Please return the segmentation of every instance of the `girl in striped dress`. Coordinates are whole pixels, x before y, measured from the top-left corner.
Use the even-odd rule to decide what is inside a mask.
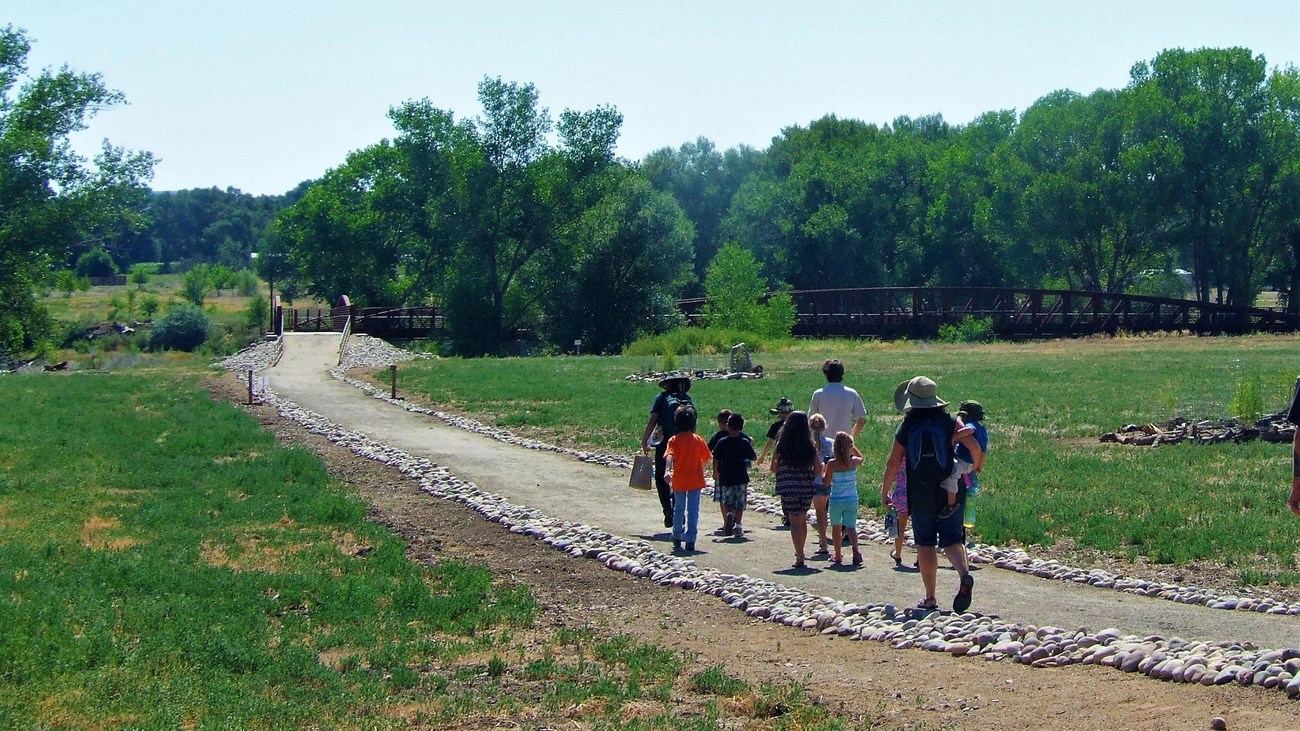
[[[817,484],[821,481],[821,467],[820,450],[814,443],[807,413],[795,410],[786,419],[775,447],[770,469],[776,476],[776,493],[781,499],[783,512],[790,523],[790,534],[795,553],[794,569],[805,569],[805,547],[808,531],[807,516]]]

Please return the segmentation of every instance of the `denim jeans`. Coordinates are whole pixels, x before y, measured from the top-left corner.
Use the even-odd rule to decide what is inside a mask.
[[[701,490],[693,490],[689,491],[674,491],[673,496],[673,521],[672,536],[674,541],[683,541],[687,543],[692,543],[696,542],[698,526]]]

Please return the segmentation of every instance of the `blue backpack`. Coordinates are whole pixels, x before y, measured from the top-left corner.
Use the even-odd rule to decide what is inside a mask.
[[[909,487],[915,483],[918,487],[923,486],[937,486],[952,473],[954,462],[952,439],[955,423],[950,416],[945,415],[942,419],[925,419],[911,425],[906,446],[907,476]]]
[[[694,406],[690,396],[682,392],[665,393],[666,398],[663,410],[658,421],[662,428],[665,438],[673,436],[677,433],[674,418],[678,409],[688,407],[693,408]]]

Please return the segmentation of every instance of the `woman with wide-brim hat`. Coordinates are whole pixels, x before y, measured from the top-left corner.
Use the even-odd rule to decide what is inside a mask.
[[[894,393],[895,407],[906,415],[897,430],[882,480],[882,501],[888,508],[897,470],[907,470],[907,500],[925,595],[917,607],[921,612],[937,610],[936,592],[938,551],[943,551],[959,577],[958,590],[953,600],[953,611],[965,612],[971,604],[974,578],[970,573],[964,546],[965,538],[961,509],[964,505],[964,489],[958,493],[958,509],[950,513],[943,510],[947,502],[941,476],[919,467],[925,463],[942,465],[944,452],[951,472],[953,441],[959,441],[967,446],[978,462],[983,458],[980,445],[957,417],[946,412],[947,402],[938,397],[936,382],[925,376],[917,376],[898,385]],[[919,456],[918,465],[912,465],[907,453],[910,446],[915,446],[914,457]]]
[[[680,406],[694,406],[688,394],[691,386],[690,374],[679,371],[673,371],[662,376],[658,382],[662,390],[655,399],[641,440],[641,450],[646,454],[654,448],[654,480],[664,516],[664,527],[672,528],[673,523],[673,492],[664,478],[667,442],[676,432],[673,415]],[[654,434],[659,434],[656,441],[651,441]]]

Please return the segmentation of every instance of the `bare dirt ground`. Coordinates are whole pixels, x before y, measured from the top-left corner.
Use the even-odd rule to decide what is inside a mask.
[[[411,560],[432,563],[448,558],[483,564],[504,579],[527,585],[542,607],[538,632],[580,627],[602,636],[630,635],[639,641],[689,653],[697,665],[688,674],[716,664],[752,684],[802,682],[814,699],[850,723],[879,728],[1026,729],[1208,729],[1216,716],[1226,720],[1228,729],[1300,729],[1300,702],[1290,701],[1281,692],[1231,686],[1207,687],[1162,682],[1096,665],[1034,670],[1011,662],[958,658],[921,650],[896,650],[888,645],[826,637],[749,618],[713,597],[659,586],[569,555],[487,521],[466,507],[425,494],[393,468],[362,458],[279,417],[271,406],[246,406],[247,388],[233,375],[208,380],[212,393],[245,409],[284,443],[305,447],[318,454],[336,477],[350,485],[370,506],[371,517],[405,539]],[[673,697],[686,714],[701,701],[686,691]],[[494,722],[464,728],[511,727]]]

